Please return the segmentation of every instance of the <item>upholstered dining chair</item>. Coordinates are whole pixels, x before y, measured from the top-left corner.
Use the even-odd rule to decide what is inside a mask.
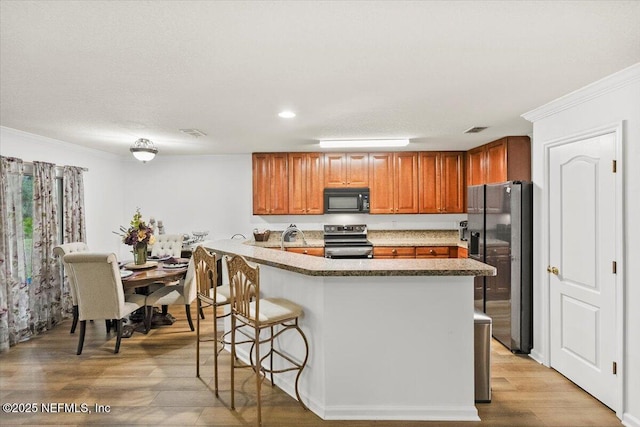
[[[148,332],[150,328],[153,315],[153,306],[161,306],[165,310],[168,305],[177,304],[185,305],[186,315],[191,332],[195,330],[193,324],[190,307],[191,302],[196,298],[196,289],[194,275],[194,262],[192,257],[189,261],[186,274],[183,280],[159,287],[153,290],[147,295],[146,304],[145,324]]]
[[[81,355],[83,347],[87,320],[96,319],[115,320],[117,337],[114,353],[118,353],[122,337],[123,319],[134,311],[145,306],[146,296],[137,294],[124,294],[118,263],[115,254],[111,253],[78,252],[65,255],[63,259],[69,269],[69,274],[73,275],[76,286],[78,305],[78,316],[80,323],[80,335],[78,343],[77,354]]]
[[[251,344],[249,355],[250,364],[256,375],[257,407],[257,425],[261,426],[261,383],[268,372],[273,386],[273,374],[298,370],[295,380],[295,391],[297,399],[303,408],[307,409],[300,396],[298,385],[302,371],[306,365],[308,358],[309,350],[307,338],[299,326],[299,318],[303,313],[302,307],[289,300],[282,298],[260,298],[260,275],[259,266],[252,267],[244,258],[238,255],[232,257],[225,257],[228,270],[230,285],[231,311],[231,408],[235,410],[235,396],[234,373],[236,367],[245,367],[236,363],[238,344]],[[302,362],[294,360],[290,355],[273,345],[276,339],[287,331],[297,331],[303,342],[305,350]],[[274,356],[280,356],[284,361],[281,368],[274,368]],[[265,355],[261,356],[261,344],[268,344],[269,349]],[[240,341],[236,339],[238,332],[247,338]],[[268,337],[260,334],[263,329],[269,329]]]
[[[198,246],[195,250],[192,256],[195,268],[195,276],[197,295],[197,309],[200,314],[205,307],[213,307],[213,333],[215,345],[214,350],[214,371],[215,393],[218,397],[218,355],[224,349],[225,343],[224,338],[219,338],[217,324],[218,319],[228,316],[230,313],[218,315],[218,308],[230,304],[230,292],[229,285],[217,286],[218,280],[218,273],[216,256],[208,251],[202,246]],[[200,378],[200,318],[198,316],[196,326],[196,376]]]
[[[160,234],[156,236],[156,242],[151,247],[151,256],[156,257],[169,256],[177,258],[181,256],[183,240],[183,235],[179,234]]]
[[[64,255],[72,253],[90,251],[85,242],[70,242],[72,243],[67,243],[56,246],[53,250],[53,254],[62,260],[63,260]],[[70,294],[72,299],[72,323],[70,333],[73,334],[77,326],[78,320],[78,308],[75,278],[67,272],[67,278],[68,276]],[[67,269],[66,265],[63,261],[63,265],[66,271]]]

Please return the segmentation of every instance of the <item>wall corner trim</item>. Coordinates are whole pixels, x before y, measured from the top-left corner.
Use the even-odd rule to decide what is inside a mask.
[[[535,122],[539,120],[575,106],[638,81],[640,81],[640,62],[639,62],[624,69],[590,84],[586,86],[521,115],[525,119],[531,122]]]

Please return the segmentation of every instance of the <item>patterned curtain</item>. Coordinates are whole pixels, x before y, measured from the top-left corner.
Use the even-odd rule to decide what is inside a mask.
[[[24,244],[22,201],[23,161],[18,159],[0,156],[0,221],[0,352],[8,350],[10,346],[20,341],[28,339],[31,334],[29,326],[30,313],[28,287],[26,277],[26,260]]]
[[[53,256],[53,249],[58,243],[58,232],[55,172],[55,164],[34,161],[33,206],[33,225],[32,282],[29,288],[29,299],[31,311],[31,323],[35,333],[49,329],[60,321],[62,317],[60,272],[58,259]]]
[[[63,194],[63,243],[80,242],[86,242],[86,228],[85,223],[84,200],[83,168],[70,166],[64,166],[63,171],[63,183],[64,187]],[[68,279],[65,273],[62,282],[62,294],[61,303],[64,316],[72,312],[73,305],[70,293]]]

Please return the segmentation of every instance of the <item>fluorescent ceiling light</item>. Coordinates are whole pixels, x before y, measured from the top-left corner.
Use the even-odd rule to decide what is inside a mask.
[[[294,112],[290,111],[283,111],[279,113],[278,116],[282,118],[293,118],[297,115]]]
[[[399,147],[409,145],[409,139],[379,139],[377,140],[320,140],[319,143],[320,147],[325,148],[369,148],[392,147]]]

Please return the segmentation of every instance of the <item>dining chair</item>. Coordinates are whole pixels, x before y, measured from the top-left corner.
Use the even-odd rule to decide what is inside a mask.
[[[53,254],[61,260],[67,254],[79,252],[87,252],[89,249],[85,242],[72,242],[59,245],[53,248]],[[78,320],[78,307],[76,285],[74,277],[65,271],[68,278],[69,288],[72,301],[72,323],[70,333],[73,334],[77,326]],[[63,260],[63,266],[67,271],[68,269]]]
[[[163,307],[163,313],[168,305],[177,304],[184,304],[188,323],[191,331],[195,331],[191,315],[190,304],[196,297],[196,289],[194,275],[194,262],[192,257],[189,261],[185,278],[180,281],[151,290],[147,296],[146,303],[145,325],[148,333],[150,328],[153,315],[153,307],[158,306]]]
[[[230,313],[218,315],[218,308],[230,304],[230,292],[229,285],[224,285],[218,286],[218,273],[216,255],[209,252],[202,246],[198,246],[191,257],[194,262],[197,294],[197,309],[200,314],[205,307],[213,307],[213,333],[215,345],[214,352],[214,371],[215,393],[218,397],[218,356],[225,346],[224,337],[218,337],[217,321],[221,318],[227,317]],[[200,317],[197,317],[196,328],[196,376],[200,378]],[[222,345],[218,349],[218,344]]]
[[[273,374],[298,370],[295,380],[295,391],[297,399],[302,407],[307,409],[300,396],[298,384],[302,371],[306,365],[309,353],[308,340],[299,325],[299,319],[303,312],[302,307],[289,300],[282,298],[260,298],[260,273],[259,266],[252,266],[241,256],[235,255],[231,258],[225,256],[230,282],[231,314],[231,408],[235,410],[235,395],[234,374],[235,368],[244,366],[236,364],[238,344],[252,344],[249,353],[249,362],[256,375],[257,407],[257,425],[261,426],[261,384],[267,373],[270,374],[271,385],[274,385]],[[274,346],[275,340],[287,331],[297,331],[303,342],[305,350],[303,360],[297,361],[283,350]],[[274,356],[280,356],[284,361],[281,368],[274,368]],[[260,355],[262,344],[268,344],[269,348],[264,356]],[[268,337],[260,336],[263,329],[269,329]],[[235,340],[238,332],[246,338],[240,341]],[[264,361],[268,358],[268,367]],[[255,361],[253,355],[255,351]]]
[[[123,319],[134,311],[145,306],[146,296],[137,294],[124,294],[122,282],[116,255],[112,253],[78,252],[64,255],[63,259],[69,269],[69,274],[73,276],[76,285],[78,304],[78,316],[80,323],[80,334],[77,351],[78,356],[82,353],[87,320],[96,319],[104,319],[108,321],[115,319],[115,324],[117,336],[114,353],[118,353],[122,337]]]
[[[156,240],[154,244],[151,247],[151,256],[154,257],[170,256],[176,258],[182,257],[181,256],[183,240],[183,235],[179,234],[160,234],[155,236]]]

